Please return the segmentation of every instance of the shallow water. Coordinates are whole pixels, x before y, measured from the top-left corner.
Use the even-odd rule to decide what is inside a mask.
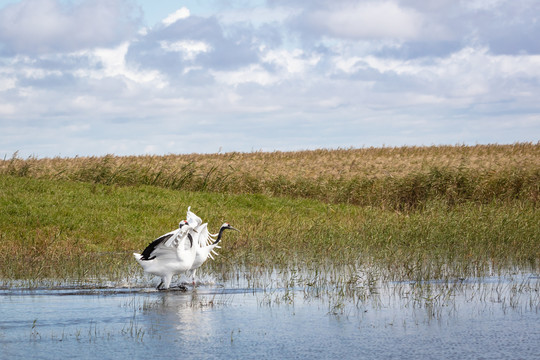
[[[355,290],[291,280],[295,275],[282,276],[274,271],[262,276],[267,280],[254,283],[248,274],[230,276],[227,280],[217,281],[208,278],[195,289],[160,292],[137,283],[98,288],[75,286],[30,289],[7,287],[0,291],[0,354],[2,359],[23,358],[49,359],[72,356],[79,358],[143,358],[161,356],[189,359],[208,358],[339,358],[343,359],[374,358],[431,358],[537,359],[540,340],[540,278],[533,274],[522,274],[418,283],[408,282],[375,282],[354,284]]]

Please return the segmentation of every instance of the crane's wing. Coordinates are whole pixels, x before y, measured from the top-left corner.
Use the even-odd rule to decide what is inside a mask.
[[[167,234],[172,234],[164,243],[163,245],[166,247],[173,247],[173,244],[176,239],[180,240],[179,236],[180,237],[182,230],[183,229],[179,228]]]
[[[161,246],[157,246],[151,254],[150,260],[157,258],[160,260],[176,260],[177,258],[177,254],[176,247],[173,246],[169,247]]]
[[[202,224],[202,219],[190,210],[191,207],[189,205],[186,217],[186,222],[187,220],[188,224],[194,228],[196,228]]]
[[[207,245],[209,245],[214,244],[217,238],[217,234],[209,234],[207,238]],[[216,246],[219,247],[221,246]]]
[[[210,257],[213,261],[214,259],[213,255],[212,257],[212,252],[215,256],[219,254],[215,251],[215,248],[220,248],[222,247],[216,244],[215,244],[217,236],[219,235],[219,233],[215,234],[210,234],[208,231],[207,227],[205,227],[205,230],[204,245],[201,241],[201,247],[207,247],[208,249],[208,257]],[[206,225],[208,224],[204,224],[202,225]]]
[[[156,257],[158,253],[161,253],[165,249],[170,249],[174,252],[174,248],[166,243],[172,243],[174,240],[179,230],[175,230],[161,236],[156,239],[149,244],[142,253],[141,260],[150,260]]]
[[[197,238],[199,246],[202,247],[207,246],[211,240],[210,236],[207,225],[209,224],[206,223],[202,224],[196,228],[197,234]]]

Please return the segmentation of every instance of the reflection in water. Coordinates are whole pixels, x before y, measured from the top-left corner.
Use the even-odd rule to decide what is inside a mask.
[[[239,270],[237,274],[225,276],[223,281],[210,281],[193,290],[161,292],[139,287],[120,287],[100,289],[65,288],[61,289],[0,289],[0,353],[6,358],[54,358],[72,356],[79,358],[133,358],[169,356],[187,358],[386,358],[393,357],[436,358],[535,358],[540,337],[540,278],[535,274],[513,271],[499,276],[431,281],[384,281],[369,273],[356,270],[320,273],[309,271],[267,269],[254,271]]]
[[[205,316],[201,312],[208,311],[208,307],[213,306],[212,300],[208,300],[206,296],[199,296],[198,290],[194,290],[179,296],[177,294],[169,293],[163,295],[163,302],[159,312],[165,316],[160,319],[170,326],[171,336],[180,342],[185,342],[185,346],[189,346],[190,339],[196,336],[199,342],[207,340],[215,335],[215,328],[211,316]],[[151,311],[149,316],[152,316]]]

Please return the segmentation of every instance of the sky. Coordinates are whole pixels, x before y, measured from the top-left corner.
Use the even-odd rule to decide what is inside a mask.
[[[413,145],[439,145],[535,142],[540,141],[540,0],[369,0],[186,0],[0,0],[0,157],[34,157],[209,153],[239,151],[290,151],[323,148],[352,148]]]

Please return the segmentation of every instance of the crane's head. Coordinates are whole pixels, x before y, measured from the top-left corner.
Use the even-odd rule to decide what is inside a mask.
[[[239,230],[233,227],[228,223],[224,223],[220,228],[219,232],[218,232],[216,241],[213,243],[214,245],[218,244],[221,240],[224,230],[228,229],[232,230],[239,231]]]
[[[227,229],[234,230],[239,232],[241,231],[233,227],[228,223],[224,223],[221,227],[221,229]]]
[[[179,228],[182,229],[182,232],[186,233],[190,231],[197,233],[197,232],[194,228],[194,226],[189,224],[188,221],[184,220],[181,220],[179,224]]]

